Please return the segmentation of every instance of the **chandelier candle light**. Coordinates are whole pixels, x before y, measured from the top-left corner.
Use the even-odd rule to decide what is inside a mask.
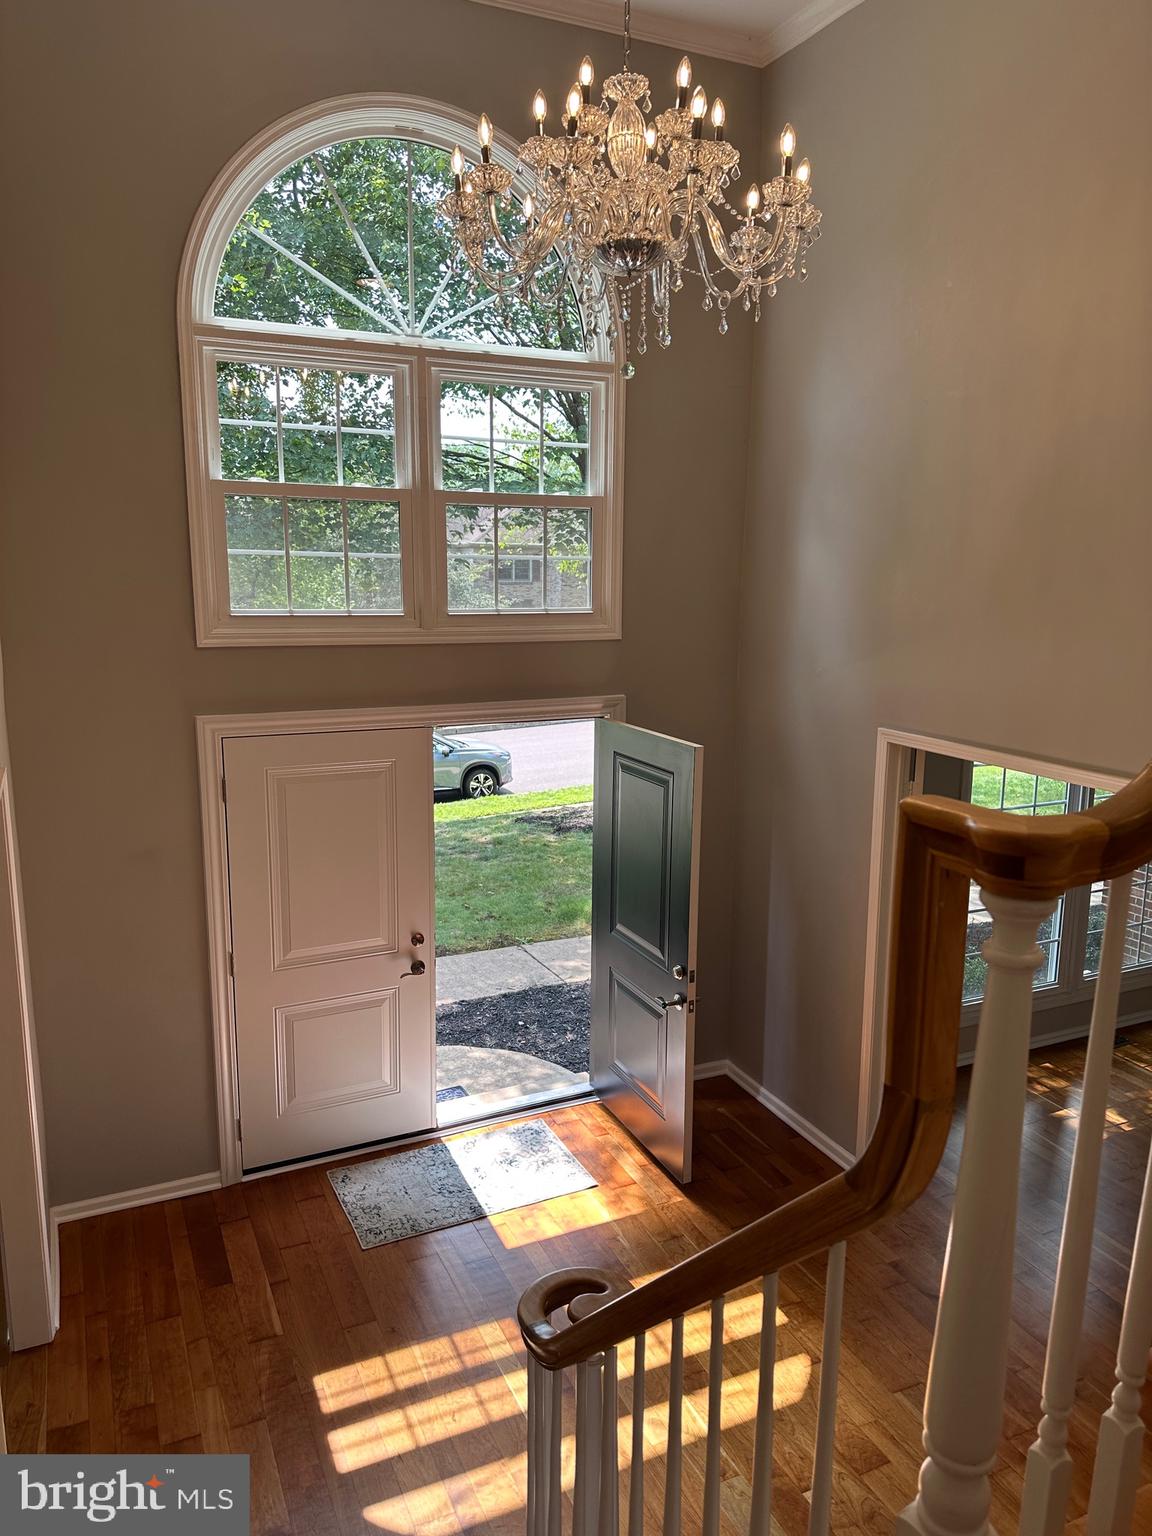
[[[646,353],[650,320],[659,346],[669,346],[671,294],[681,289],[685,272],[702,278],[704,310],[718,310],[720,332],[728,330],[728,310],[736,299],[759,320],[762,295],[774,296],[780,280],[806,276],[805,254],[819,234],[820,213],[811,202],[811,168],[807,159],[795,163],[796,131],[787,124],[780,138],[781,172],[766,183],[749,186],[742,210],[729,203],[726,192],[739,175],[739,153],[726,139],[726,110],[719,97],[710,106],[702,86],[692,90],[692,64],[686,56],[677,68],[675,105],[646,121],[652,107],[648,78],[630,69],[630,0],[624,0],[624,69],[603,82],[600,104],[593,102],[594,65],[586,56],[566,100],[562,135],[546,132],[547,100],[539,89],[531,102],[536,131],[519,147],[519,165],[531,176],[531,189],[517,212],[513,199],[513,172],[491,160],[493,129],[487,114],[479,119],[480,163],[470,166],[458,147],[452,157],[454,186],[440,207],[453,226],[472,269],[487,286],[506,299],[519,295],[554,303],[570,282],[583,303],[590,350],[598,339],[596,316],[606,304],[608,340],[623,343],[625,379],[636,373],[630,352]]]

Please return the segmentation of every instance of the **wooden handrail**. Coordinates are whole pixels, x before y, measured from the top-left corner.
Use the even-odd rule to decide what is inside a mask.
[[[917,1199],[935,1173],[952,1120],[970,881],[990,891],[1024,900],[1052,898],[1074,887],[1127,874],[1152,858],[1152,763],[1135,780],[1100,805],[1070,816],[1026,817],[932,796],[909,797],[901,803],[892,926],[886,1067],[880,1112],[868,1147],[853,1167],[636,1288],[620,1293],[620,1282],[601,1269],[560,1270],[537,1281],[522,1296],[517,1314],[527,1349],[551,1371],[576,1364],[777,1270],[816,1255]],[[613,1298],[563,1328],[553,1326],[551,1315],[584,1293]]]

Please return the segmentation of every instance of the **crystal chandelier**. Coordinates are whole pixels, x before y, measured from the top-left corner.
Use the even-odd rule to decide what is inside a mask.
[[[774,296],[781,280],[806,275],[805,254],[819,234],[820,213],[811,202],[811,168],[807,158],[795,163],[796,135],[790,124],[781,133],[781,174],[749,187],[740,210],[725,195],[739,175],[739,152],[725,139],[725,106],[718,97],[710,106],[700,85],[692,92],[692,64],[686,56],[677,68],[675,105],[646,121],[652,110],[648,78],[630,70],[630,0],[624,0],[624,69],[604,81],[599,105],[592,100],[593,64],[586,56],[566,101],[562,135],[546,133],[547,100],[538,90],[531,105],[537,131],[518,148],[519,167],[531,175],[531,190],[518,208],[512,199],[513,172],[492,160],[493,127],[486,114],[479,119],[480,162],[469,166],[458,146],[453,154],[454,189],[443,198],[440,208],[453,225],[471,268],[497,295],[555,302],[570,282],[582,302],[590,350],[599,336],[596,315],[605,312],[608,341],[623,343],[625,378],[635,375],[631,352],[646,353],[650,326],[660,347],[669,346],[671,295],[681,289],[685,272],[703,280],[703,309],[718,311],[721,334],[728,330],[728,311],[736,299],[759,320],[762,295]]]

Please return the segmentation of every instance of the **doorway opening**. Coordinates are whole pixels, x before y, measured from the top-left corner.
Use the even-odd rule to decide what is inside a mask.
[[[593,810],[595,721],[584,718],[482,725],[445,723],[433,731],[436,925],[436,1093],[438,1125],[452,1125],[511,1109],[571,1097],[589,1090]]]

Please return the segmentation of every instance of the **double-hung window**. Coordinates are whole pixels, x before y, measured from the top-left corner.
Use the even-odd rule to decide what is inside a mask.
[[[589,324],[562,272],[530,297],[501,298],[475,280],[437,206],[451,185],[450,148],[466,131],[460,115],[393,98],[366,98],[299,113],[242,152],[214,186],[193,229],[182,275],[180,304],[191,532],[198,640],[207,645],[602,638],[619,635],[621,403],[616,369]],[[524,215],[514,196],[496,215],[510,231]]]

